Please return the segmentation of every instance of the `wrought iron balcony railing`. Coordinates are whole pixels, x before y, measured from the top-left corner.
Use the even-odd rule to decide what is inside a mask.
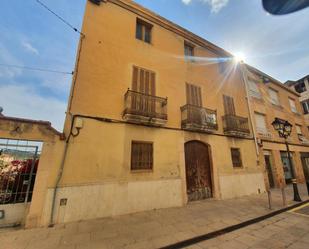
[[[162,125],[166,123],[167,119],[167,98],[158,97],[158,96],[149,95],[142,93],[130,90],[125,93],[125,108],[123,114],[123,118],[126,120],[141,123],[149,123],[153,124]]]
[[[224,115],[223,118],[223,128],[225,133],[236,135],[243,135],[247,136],[250,135],[250,131],[249,127],[248,118],[238,116],[234,115]]]
[[[212,110],[205,108],[188,104],[181,107],[181,124],[183,129],[196,130],[207,131],[216,130],[218,129],[217,118],[217,114],[216,110]]]

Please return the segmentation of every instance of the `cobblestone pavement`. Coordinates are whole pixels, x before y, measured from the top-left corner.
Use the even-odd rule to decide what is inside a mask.
[[[0,229],[0,249],[119,249],[138,249],[143,248],[150,249],[168,245],[217,230],[232,225],[269,213],[267,195],[262,194],[227,200],[207,200],[191,203],[185,207],[162,209],[127,215],[57,225],[53,228],[23,229]],[[263,248],[309,248],[309,220],[307,216],[294,213],[284,213],[266,220],[218,237],[193,245],[187,248],[224,248],[235,249],[250,248],[254,249]],[[283,207],[280,191],[274,190],[272,194],[272,202],[273,210]],[[299,188],[303,200],[308,199],[304,184]],[[292,204],[292,192],[290,188],[286,191],[288,204]]]

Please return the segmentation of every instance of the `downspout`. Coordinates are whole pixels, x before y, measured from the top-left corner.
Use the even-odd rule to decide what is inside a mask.
[[[249,114],[250,119],[250,123],[252,128],[253,135],[255,143],[256,153],[258,159],[259,161],[259,153],[260,155],[259,148],[256,133],[255,126],[253,120],[253,116],[251,107],[250,102],[248,87],[248,80],[246,68],[245,64],[242,62],[240,63],[240,67],[242,75],[242,76],[245,86],[246,93],[246,97]]]
[[[67,139],[66,138],[65,146],[61,163],[57,176],[57,178],[53,194],[52,202],[51,207],[50,219],[49,223],[49,227],[51,227],[54,225],[53,218],[54,214],[56,197],[58,189],[59,183],[62,177],[66,158],[69,145],[69,141],[72,134],[72,132],[75,116],[73,116],[72,119],[71,124],[70,133]]]
[[[72,85],[69,102],[68,105],[67,114],[71,115],[71,122],[69,134],[66,140],[63,154],[59,170],[57,176],[56,182],[53,194],[51,206],[51,210],[49,223],[49,227],[52,227],[54,224],[53,220],[55,208],[55,205],[56,197],[60,181],[62,177],[66,158],[69,145],[70,139],[73,134],[72,133],[73,128],[75,119],[75,115],[72,115],[71,112],[72,99],[73,99],[76,82],[77,77],[81,51],[82,47],[84,37],[86,36],[82,33],[81,32],[80,40],[79,49],[78,47],[77,61],[75,66],[74,77],[72,81]]]

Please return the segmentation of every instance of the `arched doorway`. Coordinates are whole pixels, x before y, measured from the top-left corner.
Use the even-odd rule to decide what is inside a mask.
[[[188,201],[200,200],[212,197],[212,184],[211,175],[209,146],[201,142],[197,141],[190,141],[185,144],[185,157],[186,177],[187,189]]]

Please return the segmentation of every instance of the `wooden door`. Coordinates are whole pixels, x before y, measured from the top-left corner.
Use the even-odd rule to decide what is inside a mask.
[[[301,153],[301,159],[304,173],[305,179],[308,183],[309,179],[309,153]]]
[[[190,141],[185,144],[185,160],[186,174],[187,188],[188,200],[191,201],[203,199],[212,197],[212,186],[210,164],[210,159],[209,150],[208,146],[198,141]]]
[[[137,93],[133,95],[132,100],[132,108],[138,112],[141,112],[141,114],[148,114],[155,113],[155,90],[156,92],[155,85],[155,73],[151,71],[133,66],[133,71],[132,90]]]
[[[264,155],[265,163],[268,176],[268,177],[270,188],[274,188],[274,182],[272,170],[270,155]]]

